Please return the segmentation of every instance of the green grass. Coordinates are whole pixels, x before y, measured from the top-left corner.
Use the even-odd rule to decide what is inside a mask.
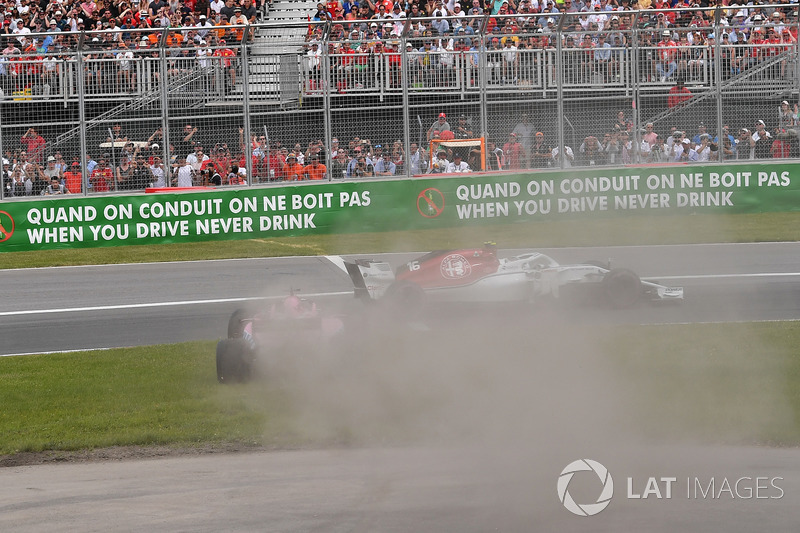
[[[324,445],[332,440],[329,433],[297,430],[304,424],[332,412],[355,429],[372,417],[382,423],[394,416],[409,428],[426,427],[424,405],[419,404],[426,381],[437,372],[448,380],[459,373],[477,371],[465,382],[478,384],[482,381],[480,369],[491,351],[470,360],[450,358],[447,366],[432,364],[428,355],[420,356],[420,366],[410,368],[403,359],[392,360],[383,370],[364,359],[345,373],[334,366],[331,375],[321,373],[315,386],[337,380],[337,371],[351,375],[357,387],[331,388],[330,396],[318,395],[316,404],[273,381],[264,380],[242,385],[224,386],[216,383],[213,341],[39,356],[8,357],[0,359],[0,405],[0,455],[28,451],[88,449],[118,445],[164,445],[187,446],[236,443],[258,446]],[[631,410],[624,413],[644,436],[661,439],[679,435],[697,440],[789,445],[800,445],[800,322],[779,323],[670,325],[638,327],[630,326],[584,332],[587,345],[601,346],[600,361],[609,371]],[[366,386],[358,376],[389,384],[370,389],[374,401],[367,413],[357,412],[363,401],[331,407],[332,400]],[[386,401],[387,395],[408,396],[409,386],[415,391],[411,402]],[[415,407],[412,414],[395,412],[400,405]],[[536,354],[527,354],[518,360],[529,364]],[[467,412],[469,425],[483,423]],[[306,421],[299,424],[296,419],[304,407]],[[435,394],[444,394],[435,378]],[[346,424],[335,431],[346,435]],[[562,355],[579,359],[579,352]],[[324,412],[308,413],[310,407]]]
[[[800,213],[766,213],[741,215],[690,215],[638,216],[585,220],[530,222],[505,225],[466,227],[448,229],[262,239],[84,249],[70,249],[0,254],[0,268],[13,268],[93,264],[111,264],[187,260],[359,253],[377,253],[385,251],[419,251],[476,245],[486,240],[496,240],[500,248],[710,243],[727,242],[800,241]]]

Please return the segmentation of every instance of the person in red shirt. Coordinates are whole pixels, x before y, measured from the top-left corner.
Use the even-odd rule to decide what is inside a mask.
[[[669,109],[671,109],[682,104],[686,101],[692,98],[692,94],[690,90],[684,86],[683,78],[678,78],[676,85],[670,89],[667,104]]]
[[[312,155],[310,159],[311,160],[310,164],[304,167],[304,174],[306,179],[311,180],[321,180],[327,178],[327,169],[325,165],[320,163],[318,155]]]
[[[657,43],[658,55],[658,60],[656,64],[656,72],[662,82],[671,77],[675,72],[677,68],[677,43],[671,39],[672,32],[666,29],[662,31],[662,40]]]
[[[523,149],[522,144],[518,142],[516,133],[513,132],[509,134],[509,140],[503,147],[504,158],[503,167],[505,169],[514,170],[522,168],[522,161]]]
[[[226,91],[235,86],[236,82],[236,67],[234,63],[234,58],[236,57],[236,53],[231,49],[226,46],[226,41],[223,39],[219,39],[220,48],[214,51],[213,56],[220,59],[217,60],[224,71],[227,71],[230,76],[230,86],[225,85]]]
[[[44,165],[44,157],[46,146],[46,140],[39,134],[35,128],[31,127],[26,132],[20,139],[21,144],[24,146],[28,156],[29,161]]]
[[[107,159],[103,157],[98,160],[98,162],[91,175],[90,180],[94,192],[109,192],[113,186],[113,176],[112,171],[108,165]]]
[[[68,169],[64,174],[65,186],[72,193],[82,193],[82,174],[80,170],[80,163],[76,161],[71,164],[69,171]]]

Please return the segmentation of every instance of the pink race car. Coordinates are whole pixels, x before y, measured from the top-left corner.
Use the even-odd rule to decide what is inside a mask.
[[[268,310],[255,312],[245,309],[237,309],[231,316],[228,323],[227,339],[220,340],[217,344],[216,353],[217,378],[220,383],[241,382],[247,381],[256,373],[258,357],[265,357],[299,339],[305,342],[324,341],[340,333],[343,329],[343,322],[339,318],[323,316],[314,302],[297,296],[294,290],[280,302],[272,305]]]

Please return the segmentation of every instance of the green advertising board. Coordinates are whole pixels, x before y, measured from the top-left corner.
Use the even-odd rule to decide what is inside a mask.
[[[800,168],[797,163],[755,163],[746,164],[609,168],[494,175],[463,174],[447,177],[311,183],[259,188],[202,190],[187,192],[117,196],[41,198],[0,203],[0,252],[76,247],[111,246],[341,233],[410,230],[576,217],[639,216],[685,213],[737,213],[794,211],[800,209]]]

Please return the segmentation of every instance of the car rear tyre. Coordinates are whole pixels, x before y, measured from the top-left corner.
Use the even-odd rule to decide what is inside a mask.
[[[243,336],[244,329],[246,325],[245,319],[247,315],[245,309],[238,309],[233,312],[228,322],[227,339],[235,339],[242,338]]]
[[[614,308],[626,308],[631,307],[637,303],[640,299],[642,294],[642,286],[638,275],[631,271],[626,269],[614,269],[605,274],[602,282],[606,298],[610,306]]]
[[[399,308],[406,310],[413,310],[421,308],[425,299],[425,294],[423,289],[418,284],[408,281],[399,281],[390,285],[387,290],[386,295],[391,304]]]
[[[216,364],[217,376],[219,383],[234,383],[248,381],[252,374],[252,359],[249,345],[242,339],[223,339],[218,342],[216,350]]]

